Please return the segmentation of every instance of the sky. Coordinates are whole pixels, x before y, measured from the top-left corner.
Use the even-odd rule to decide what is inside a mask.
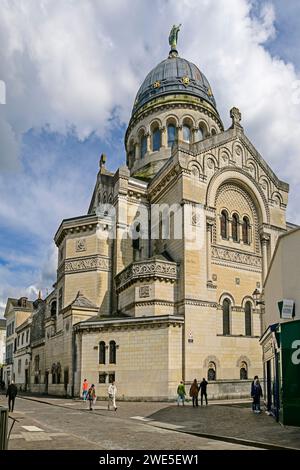
[[[182,23],[178,45],[180,55],[198,65],[210,82],[225,129],[230,126],[229,109],[235,105],[241,110],[243,126],[246,134],[279,178],[291,184],[287,219],[300,224],[298,207],[300,203],[300,48],[300,1],[293,0],[151,0],[0,0],[0,314],[1,318],[8,297],[28,296],[35,299],[39,289],[45,295],[50,292],[55,278],[57,255],[53,237],[62,219],[86,214],[95,183],[101,152],[108,154],[107,167],[112,170],[125,163],[124,135],[136,93],[147,73],[169,54],[168,36],[172,25]]]

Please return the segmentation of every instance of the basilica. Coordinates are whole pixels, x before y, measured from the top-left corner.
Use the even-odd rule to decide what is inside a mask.
[[[209,395],[216,398],[249,396],[249,381],[256,375],[262,376],[262,355],[259,339],[262,333],[262,306],[255,303],[253,292],[261,291],[278,236],[290,229],[285,217],[289,188],[288,184],[279,180],[245,134],[239,109],[234,107],[230,110],[231,126],[225,129],[209,82],[198,66],[180,56],[177,50],[177,34],[171,38],[169,55],[148,73],[137,93],[125,136],[125,164],[115,172],[109,171],[105,155],[101,156],[99,169],[87,214],[63,220],[54,237],[58,250],[57,278],[53,290],[47,298],[30,302],[25,299],[8,299],[5,316],[8,323],[16,322],[11,338],[17,344],[11,365],[10,376],[33,391],[59,395],[80,396],[83,379],[95,384],[98,397],[106,396],[108,383],[115,379],[119,397],[124,399],[165,400],[174,399],[178,383],[182,380],[187,384],[205,377],[209,383]],[[24,328],[29,329],[27,350],[23,353],[18,337]],[[18,371],[27,370],[25,379],[18,379]],[[15,319],[22,314],[22,322]]]

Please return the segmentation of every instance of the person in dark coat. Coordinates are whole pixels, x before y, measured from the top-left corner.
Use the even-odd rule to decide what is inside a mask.
[[[190,388],[190,389],[189,393],[192,398],[193,407],[198,407],[198,399],[199,389],[197,381],[197,379],[194,379],[194,380]]]
[[[204,377],[202,381],[200,384],[200,388],[201,402],[201,406],[203,406],[203,397],[205,397],[206,405],[206,406],[208,405],[207,394],[207,387],[208,383]]]
[[[260,399],[263,395],[262,390],[258,377],[257,376],[251,386],[251,395],[253,399],[253,410],[255,413],[259,413],[261,412],[260,407]]]
[[[17,388],[13,381],[11,381],[11,382],[8,386],[6,394],[6,397],[8,397],[8,402],[9,412],[13,412],[14,410],[15,399],[17,395]]]

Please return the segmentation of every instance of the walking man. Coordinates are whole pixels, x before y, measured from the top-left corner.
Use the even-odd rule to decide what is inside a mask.
[[[257,377],[252,384],[251,389],[251,395],[253,399],[253,410],[255,413],[259,413],[261,412],[260,407],[260,399],[263,395],[262,390],[258,377]]]
[[[179,406],[180,402],[181,400],[184,407],[185,398],[186,394],[185,387],[183,382],[182,380],[178,386],[177,391],[177,406]]]
[[[11,382],[8,386],[6,394],[6,397],[8,397],[8,402],[9,412],[13,412],[14,410],[15,399],[17,395],[17,388],[13,381],[11,381]]]
[[[110,410],[110,409],[111,404],[116,412],[117,409],[116,402],[116,398],[117,388],[114,381],[110,384],[109,383],[108,392],[108,410]]]
[[[83,401],[86,401],[89,387],[87,379],[85,378],[82,385],[82,395]]]
[[[206,406],[208,405],[207,394],[207,387],[208,383],[204,377],[202,381],[200,384],[201,402],[201,406],[203,406],[203,397],[205,397],[206,405]]]

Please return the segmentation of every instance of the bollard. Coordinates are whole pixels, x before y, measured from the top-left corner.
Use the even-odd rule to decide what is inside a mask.
[[[6,407],[0,406],[0,451],[3,450],[7,450],[8,446],[8,441],[7,437],[8,433],[8,408]]]

